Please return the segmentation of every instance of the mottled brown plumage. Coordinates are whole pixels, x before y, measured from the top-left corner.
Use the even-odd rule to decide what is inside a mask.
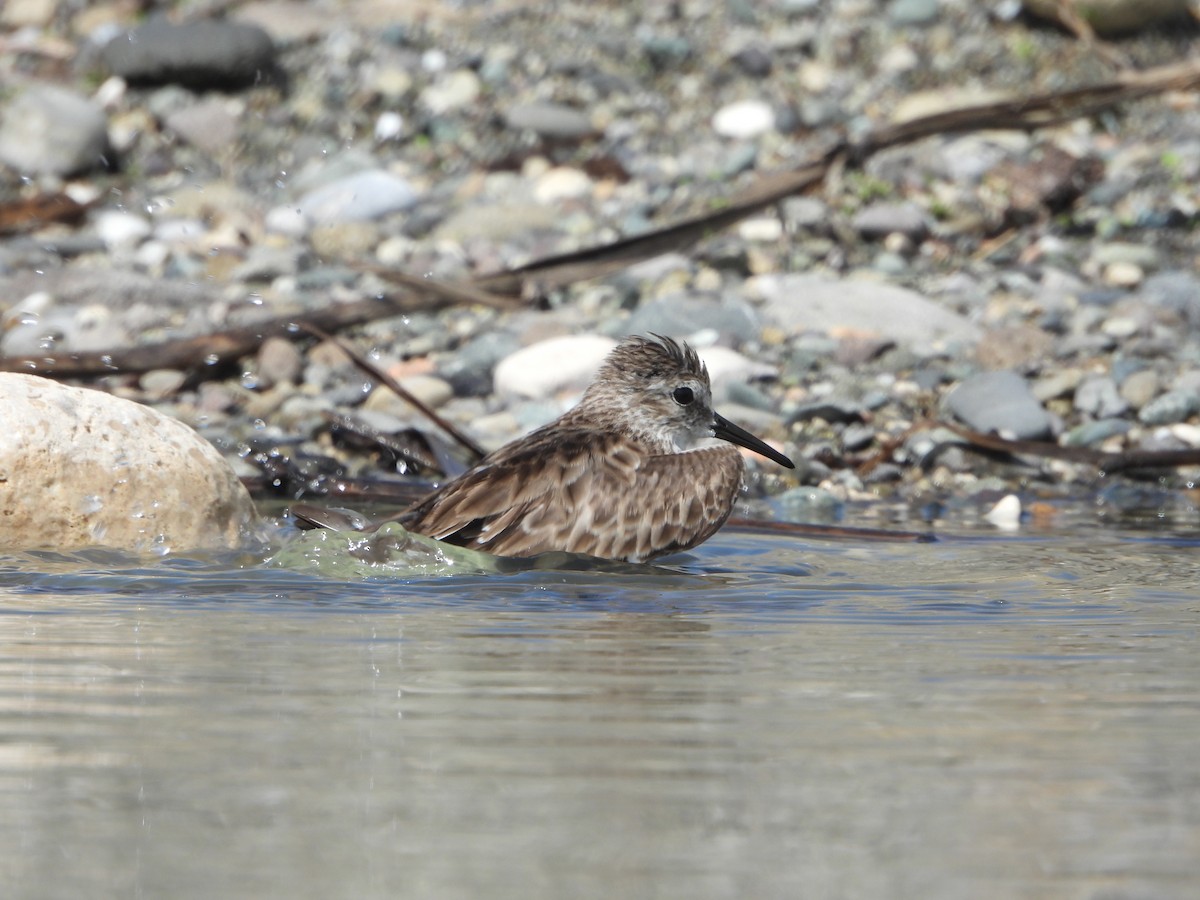
[[[743,468],[740,452],[728,444],[694,448],[696,443],[714,436],[746,447],[790,468],[792,461],[713,412],[708,372],[691,347],[668,338],[630,337],[612,351],[577,406],[553,422],[495,451],[473,468],[393,518],[410,530],[442,540],[504,556],[529,556],[555,549],[612,559],[642,561],[695,547],[715,533],[731,514],[740,487]]]

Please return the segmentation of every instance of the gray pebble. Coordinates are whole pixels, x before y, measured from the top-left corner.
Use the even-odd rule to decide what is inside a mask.
[[[1150,369],[1144,369],[1129,374],[1120,384],[1120,393],[1123,399],[1134,409],[1141,409],[1157,395],[1160,389],[1160,380],[1156,372]]]
[[[968,378],[949,393],[946,400],[949,410],[975,430],[986,433],[992,431],[1019,439],[1034,440],[1048,437],[1051,430],[1051,419],[1033,394],[1025,380],[1014,372],[984,372]]]
[[[893,233],[898,233],[915,240],[920,240],[928,231],[929,225],[926,213],[913,203],[873,203],[860,211],[852,218],[852,227],[866,238],[881,238]]]
[[[867,448],[875,439],[875,428],[865,424],[848,424],[841,434],[843,449],[848,452],[858,451]]]
[[[532,131],[542,137],[563,140],[581,139],[597,132],[588,116],[581,112],[561,104],[546,102],[532,102],[515,105],[507,110],[504,115],[505,124],[511,129]]]
[[[754,340],[760,335],[761,326],[757,314],[749,304],[737,297],[716,298],[676,292],[640,306],[628,320],[620,324],[621,334],[646,334],[689,335],[701,330],[710,329],[716,331],[727,343],[740,344]]]
[[[751,77],[763,78],[770,74],[772,67],[772,58],[769,48],[760,43],[752,43],[733,54],[732,61],[744,72]]]
[[[1138,295],[1151,304],[1180,312],[1193,326],[1200,325],[1200,278],[1188,271],[1172,270],[1157,273],[1147,278],[1140,286]]]
[[[1165,425],[1184,421],[1200,411],[1200,395],[1192,391],[1176,389],[1165,393],[1143,406],[1138,415],[1140,421],[1148,425]]]
[[[1120,416],[1128,410],[1128,404],[1121,396],[1114,381],[1105,375],[1084,379],[1075,390],[1074,405],[1077,410],[1094,418],[1108,418]]]
[[[1103,419],[1080,425],[1068,431],[1064,438],[1064,444],[1068,446],[1093,446],[1115,436],[1127,433],[1132,427],[1131,423],[1122,419]]]
[[[298,202],[298,210],[307,221],[318,224],[331,224],[369,221],[412,208],[418,201],[417,191],[409,182],[384,170],[370,170],[353,174],[310,191]]]
[[[269,35],[258,26],[227,21],[199,21],[177,24],[161,19],[156,19],[115,37],[102,49],[101,58],[113,73],[133,83],[165,84],[174,83],[193,88],[233,89],[251,86],[257,82],[274,77],[276,52]]]
[[[110,163],[106,115],[96,104],[72,92],[51,85],[33,84],[18,92],[0,111],[0,161],[23,174],[45,174],[65,176],[101,168]]]
[[[303,366],[303,358],[293,342],[281,337],[270,337],[265,340],[258,352],[258,373],[261,385],[265,387],[283,383],[298,383]]]
[[[923,25],[931,23],[937,19],[939,12],[939,0],[893,0],[888,9],[888,14],[891,21],[898,25]]]

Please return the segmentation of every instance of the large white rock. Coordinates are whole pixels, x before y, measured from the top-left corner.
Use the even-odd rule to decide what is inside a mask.
[[[599,335],[578,335],[551,338],[523,348],[501,360],[494,371],[494,391],[501,396],[540,399],[551,397],[563,390],[583,390],[595,374],[603,360],[616,345],[616,341]]]
[[[71,387],[32,375],[0,373],[0,548],[67,548],[100,545],[142,552],[158,552],[238,546],[256,517],[249,495],[216,449],[184,424],[147,407],[97,391]]]

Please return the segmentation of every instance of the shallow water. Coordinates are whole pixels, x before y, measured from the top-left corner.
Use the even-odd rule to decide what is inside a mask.
[[[12,556],[0,559],[0,875],[5,897],[827,898],[1193,898],[1200,884],[1200,540],[1093,530],[1074,536],[948,538],[933,544],[868,544],[722,534],[672,570],[574,571],[416,581],[337,581],[207,559],[135,563],[102,554]]]

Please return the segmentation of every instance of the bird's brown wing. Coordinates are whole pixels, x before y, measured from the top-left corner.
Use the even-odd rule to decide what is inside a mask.
[[[683,454],[654,455],[620,435],[558,429],[512,448],[507,448],[415,505],[399,517],[404,526],[425,535],[505,556],[528,556],[556,549],[612,559],[640,561],[694,547],[714,533],[730,514],[740,483],[742,465],[736,449],[722,446]]]

